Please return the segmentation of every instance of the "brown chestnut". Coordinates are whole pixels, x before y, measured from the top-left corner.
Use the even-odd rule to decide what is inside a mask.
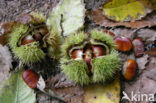
[[[21,45],[25,45],[31,43],[35,41],[31,35],[29,35],[25,36],[22,40]]]
[[[27,70],[22,73],[22,77],[26,84],[31,88],[36,88],[37,86],[38,81],[39,79],[39,75],[35,72],[32,70]]]
[[[42,36],[45,36],[48,32],[49,31],[45,28],[40,28],[39,30]]]
[[[137,38],[132,41],[134,53],[136,57],[141,57],[144,53],[144,46],[143,42],[141,38]]]
[[[106,55],[106,51],[105,48],[99,45],[92,45],[93,56],[96,57],[97,57],[101,56]]]
[[[130,80],[134,79],[135,75],[136,75],[137,69],[138,66],[136,61],[132,59],[127,60],[124,64],[123,68],[123,72],[122,73],[124,77],[126,80]]]
[[[37,41],[42,41],[42,35],[38,33],[37,33],[33,35],[33,38]]]
[[[131,50],[132,46],[131,40],[129,38],[125,37],[117,37],[114,39],[116,46],[116,47],[119,51],[126,52]]]
[[[83,59],[83,50],[81,49],[76,49],[72,51],[72,58],[75,59]]]

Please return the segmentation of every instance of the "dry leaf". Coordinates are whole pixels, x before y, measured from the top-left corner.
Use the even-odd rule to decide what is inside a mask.
[[[47,83],[47,88],[62,88],[66,87],[75,86],[76,84],[72,81],[67,78],[64,73],[60,73],[55,76],[51,77],[46,81]]]
[[[137,29],[145,27],[151,27],[156,25],[156,19],[155,21],[156,17],[156,14],[154,12],[150,14],[141,20],[140,20],[133,22],[115,22],[108,19],[103,15],[101,10],[96,10],[88,12],[87,11],[87,16],[97,24],[101,26],[108,27],[123,26],[130,28],[133,28],[131,29],[135,28]]]
[[[63,97],[66,102],[71,103],[82,103],[84,91],[82,87],[78,85],[77,85],[66,77],[63,73],[59,73],[61,74],[57,74],[56,76],[52,77],[47,80],[47,88],[49,88],[57,95]]]
[[[144,56],[136,59],[138,66],[139,69],[145,69],[146,67],[146,63],[147,65],[149,56],[148,55],[144,55]]]
[[[73,86],[65,88],[51,89],[53,92],[60,96],[64,98],[64,100],[68,103],[82,103],[83,99],[83,96],[84,92],[83,88],[77,85],[75,86]]]
[[[142,40],[143,40],[145,44],[147,44],[151,43],[156,40],[156,30],[152,29],[143,28],[143,29],[138,30],[136,34],[137,37],[142,38]],[[155,20],[156,20],[156,19],[155,18]]]
[[[151,55],[156,56],[156,48],[152,48],[151,50],[145,52],[145,54],[147,54]]]
[[[118,76],[112,83],[104,85],[100,84],[90,85],[85,87],[84,102],[82,103],[119,103],[120,99],[120,82]]]

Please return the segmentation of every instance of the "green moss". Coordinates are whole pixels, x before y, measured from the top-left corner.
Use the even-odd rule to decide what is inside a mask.
[[[22,62],[27,64],[32,63],[39,61],[45,57],[45,55],[43,51],[39,48],[39,44],[38,42],[30,43],[32,44],[18,46],[18,44],[21,39],[21,37],[23,37],[28,30],[28,27],[25,25],[21,24],[17,24],[14,28],[15,29],[11,32],[13,33],[10,33],[10,37],[9,44],[12,49],[13,53],[15,54],[15,58],[19,59]]]
[[[116,71],[119,70],[120,65],[119,64],[120,61],[118,56],[117,52],[113,51],[108,55],[102,57],[96,58],[95,57],[92,61],[93,75],[93,82],[105,82],[107,79],[112,78]]]
[[[86,71],[87,67],[86,63],[82,60],[73,60],[66,62],[62,63],[61,67],[64,73],[71,79],[76,82],[80,83],[82,86],[83,84],[87,84],[91,81],[90,80],[88,76]]]

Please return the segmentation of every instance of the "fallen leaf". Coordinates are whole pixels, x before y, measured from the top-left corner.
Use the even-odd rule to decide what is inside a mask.
[[[118,76],[112,83],[103,85],[101,84],[97,84],[86,86],[85,89],[84,99],[83,103],[119,103],[120,99],[120,81]]]
[[[152,49],[145,52],[145,54],[147,54],[151,55],[156,56],[156,48],[152,48]]]
[[[47,80],[47,88],[51,89],[56,95],[63,97],[66,102],[71,103],[82,103],[84,91],[82,87],[76,84],[70,80],[62,73],[58,74],[56,76],[52,77]]]
[[[74,33],[78,30],[82,28],[83,28],[85,13],[84,0],[64,0],[60,2],[59,5],[58,5],[54,8],[52,13],[50,15],[49,19],[47,20],[47,24],[49,27],[50,28],[54,28],[56,31],[56,28],[58,32],[63,33],[64,36],[66,36],[72,33]]]
[[[8,47],[4,46],[4,48],[1,44],[0,47],[0,78],[1,76],[0,81],[0,85],[1,85],[3,81],[7,79],[9,76],[9,72],[12,67],[12,58],[10,53]]]
[[[142,38],[142,39],[146,45],[155,41],[156,39],[156,30],[152,29],[142,28],[144,29],[140,29],[136,32],[136,36],[140,38]]]
[[[152,11],[152,10],[147,7],[150,7],[150,3],[145,0],[137,0],[139,1],[135,0],[113,0],[109,2],[104,5],[103,10],[103,15],[104,15],[110,19],[116,21],[132,21],[139,20],[145,16]]]
[[[36,94],[35,94],[33,89],[29,88],[23,80],[22,77],[22,72],[16,72],[18,73],[14,73],[8,80],[4,81],[0,88],[1,91],[0,96],[0,103],[35,103],[36,101]]]
[[[156,25],[156,20],[155,22],[156,14],[154,12],[150,14],[141,20],[140,20],[133,22],[115,22],[108,19],[103,15],[101,10],[97,9],[99,10],[96,10],[88,12],[87,13],[88,18],[92,20],[97,24],[101,26],[108,27],[123,26],[134,29],[136,28],[137,29],[145,27],[151,27]]]
[[[149,56],[148,55],[144,55],[144,56],[136,59],[138,66],[139,69],[145,69],[146,67],[146,63],[147,65]]]
[[[60,73],[55,76],[51,77],[46,81],[47,83],[47,88],[61,88],[75,86],[76,84],[74,82],[67,78],[65,74],[64,73]]]
[[[65,88],[51,89],[53,92],[60,96],[64,98],[64,100],[68,103],[83,103],[82,100],[83,102],[83,97],[84,91],[82,87],[78,85],[74,86],[73,86]]]

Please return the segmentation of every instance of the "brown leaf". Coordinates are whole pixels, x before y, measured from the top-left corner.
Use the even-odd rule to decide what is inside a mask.
[[[47,80],[47,88],[50,88],[55,94],[60,96],[63,97],[66,102],[71,103],[82,103],[83,99],[83,97],[84,91],[82,87],[69,80],[63,73],[59,73],[61,74],[57,74],[56,76],[52,77]]]
[[[59,95],[64,98],[65,101],[69,103],[82,103],[83,99],[83,97],[84,91],[82,87],[78,85],[74,86],[73,86],[65,88],[52,89],[52,91],[58,95]]]
[[[145,54],[147,54],[151,55],[156,56],[156,48],[152,48],[151,50],[145,52]]]
[[[60,73],[55,76],[51,77],[46,81],[47,83],[47,88],[62,88],[66,87],[75,86],[76,84],[67,78],[64,73]]]
[[[149,56],[147,55],[145,55],[141,57],[136,59],[138,66],[139,69],[145,69],[146,67],[147,62],[148,64],[148,60]]]
[[[97,24],[101,26],[107,27],[122,26],[128,27],[131,28],[137,28],[137,29],[145,27],[151,27],[156,25],[156,19],[155,21],[156,17],[156,14],[154,12],[150,14],[141,20],[140,20],[133,22],[115,22],[108,19],[103,15],[101,10],[99,9],[97,10],[96,10],[88,12],[87,13],[88,18],[92,20]]]
[[[9,39],[8,35],[12,30],[15,23],[16,22],[4,22],[6,23],[1,23],[0,26],[0,44],[4,45],[8,43],[8,39]]]

